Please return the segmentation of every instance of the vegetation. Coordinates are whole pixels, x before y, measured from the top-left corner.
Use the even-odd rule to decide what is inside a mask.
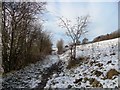
[[[120,74],[117,70],[113,69],[109,70],[107,73],[107,78],[109,79],[113,79],[111,78],[115,75],[119,75]]]
[[[57,50],[58,54],[62,54],[63,52],[64,47],[63,44],[64,43],[62,39],[58,41],[56,47],[57,45],[58,52]]]
[[[71,49],[73,49],[73,53],[71,53],[71,59],[75,59],[76,57],[76,46],[78,42],[79,44],[79,38],[80,40],[81,36],[88,32],[86,29],[86,28],[88,25],[88,16],[84,16],[86,17],[78,17],[76,18],[76,22],[74,25],[71,21],[71,20],[66,19],[62,18],[60,18],[61,24],[60,22],[60,27],[64,28],[68,31],[66,33],[68,37],[70,37],[72,39],[73,45],[71,45]]]
[[[50,54],[51,50],[52,43],[51,42],[50,35],[44,31],[43,30],[43,24],[41,23],[38,24],[37,17],[38,14],[44,14],[46,7],[45,9],[46,3],[44,2],[37,3],[35,2],[2,2],[2,43],[3,47],[2,50],[2,54],[3,66],[5,73],[10,71],[13,70],[19,69],[32,62],[35,62],[42,59],[40,58],[49,54]]]
[[[83,56],[79,57],[75,60],[71,59],[70,59],[67,66],[67,69],[69,69],[77,67],[77,66],[82,64],[84,61],[84,63],[87,62],[89,61],[87,61],[89,57],[81,57]]]
[[[120,37],[120,31],[118,30],[119,31],[115,31],[109,34],[99,36],[95,38],[94,38],[92,42],[96,42],[106,40],[112,39]]]
[[[85,37],[82,41],[82,44],[87,44],[88,43],[88,39],[86,38]]]

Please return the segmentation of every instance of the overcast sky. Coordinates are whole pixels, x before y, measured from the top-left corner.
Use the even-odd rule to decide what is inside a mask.
[[[60,39],[63,39],[65,43],[66,44],[70,42],[71,41],[69,37],[67,37],[65,33],[66,31],[66,30],[59,27],[58,24],[58,16],[61,17],[63,16],[64,17],[74,21],[76,17],[81,16],[90,15],[90,17],[89,22],[90,22],[88,27],[87,28],[88,32],[89,30],[88,34],[84,35],[84,37],[89,38],[87,39],[91,40],[97,36],[104,34],[106,34],[114,31],[118,29],[118,3],[116,2],[60,2],[56,1],[58,2],[50,2],[47,3],[47,7],[48,13],[46,13],[45,17],[47,20],[47,22],[45,24],[45,29],[53,34],[53,36],[52,41],[53,39],[53,43],[55,46],[56,41]],[[93,0],[89,0],[91,1]]]

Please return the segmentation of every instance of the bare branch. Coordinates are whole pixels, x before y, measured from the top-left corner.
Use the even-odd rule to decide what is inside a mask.
[[[69,29],[69,25],[68,22],[70,21],[65,22],[62,18],[58,18],[62,21],[63,25],[60,25],[63,27],[67,29],[67,35],[71,37],[72,39],[73,41],[74,39],[74,37],[72,35],[70,27]]]
[[[73,55],[74,59],[76,56],[76,43],[79,42],[80,37],[89,31],[86,31],[86,28],[88,24],[88,16],[84,16],[86,17],[77,17],[76,19],[76,23],[75,24],[71,24],[71,21],[66,19],[65,21],[63,18],[59,17],[59,18],[61,21],[60,27],[67,29],[67,33],[66,31],[67,36],[68,36],[72,39],[74,46],[74,52],[73,50],[74,54],[73,52],[74,57]]]

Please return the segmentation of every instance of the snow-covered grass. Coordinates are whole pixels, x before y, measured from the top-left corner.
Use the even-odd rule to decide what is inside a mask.
[[[118,87],[118,75],[114,75],[111,79],[107,78],[107,72],[108,74],[109,70],[114,69],[117,71],[119,71],[118,64],[118,38],[110,40],[109,40],[93,43],[82,45],[77,46],[77,57],[88,57],[90,58],[86,61],[80,61],[81,63],[77,67],[69,69],[66,69],[66,67],[68,64],[70,56],[70,50],[69,50],[61,55],[59,55],[60,59],[64,62],[64,71],[57,75],[53,75],[53,76],[47,83],[45,88],[79,88],[86,87],[84,88],[91,87],[96,87],[109,88],[113,88]],[[75,83],[78,79],[79,81]]]
[[[69,62],[70,56],[70,50],[69,50],[58,56],[56,53],[52,53],[55,55],[51,55],[47,57],[46,58],[46,59],[41,62],[41,61],[36,62],[38,63],[32,64],[18,71],[9,73],[5,76],[3,78],[3,86],[6,88],[34,88],[38,87],[51,88],[89,88],[97,87],[108,88],[113,88],[118,87],[118,76],[117,71],[119,71],[118,62],[119,55],[118,51],[120,50],[118,47],[118,38],[110,40],[109,40],[93,43],[82,45],[77,46],[77,58],[79,61],[76,67],[73,67],[69,69],[67,69],[67,66]],[[81,61],[80,58],[82,57],[86,57],[88,58]],[[62,67],[61,71],[60,71],[56,69],[60,68]],[[59,64],[58,62],[63,62]],[[112,75],[111,73],[110,71],[112,71]]]

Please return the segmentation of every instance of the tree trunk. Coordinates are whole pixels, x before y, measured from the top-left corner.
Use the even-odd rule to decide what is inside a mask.
[[[75,61],[76,57],[76,42],[74,40],[73,51],[73,58]]]
[[[76,44],[75,42],[74,51],[74,59],[76,59]]]
[[[5,2],[2,2],[2,7],[3,13],[2,17],[3,16],[2,24],[3,22],[2,29],[2,47],[3,45],[2,50],[2,55],[3,65],[4,71],[5,73],[10,71],[10,65],[9,67],[10,63],[8,56],[8,51],[7,53],[8,49],[8,36],[5,34],[7,34],[6,27],[6,22],[5,9]]]
[[[73,46],[70,47],[71,53],[70,52],[71,56],[71,60],[72,60],[73,54],[72,55]]]

